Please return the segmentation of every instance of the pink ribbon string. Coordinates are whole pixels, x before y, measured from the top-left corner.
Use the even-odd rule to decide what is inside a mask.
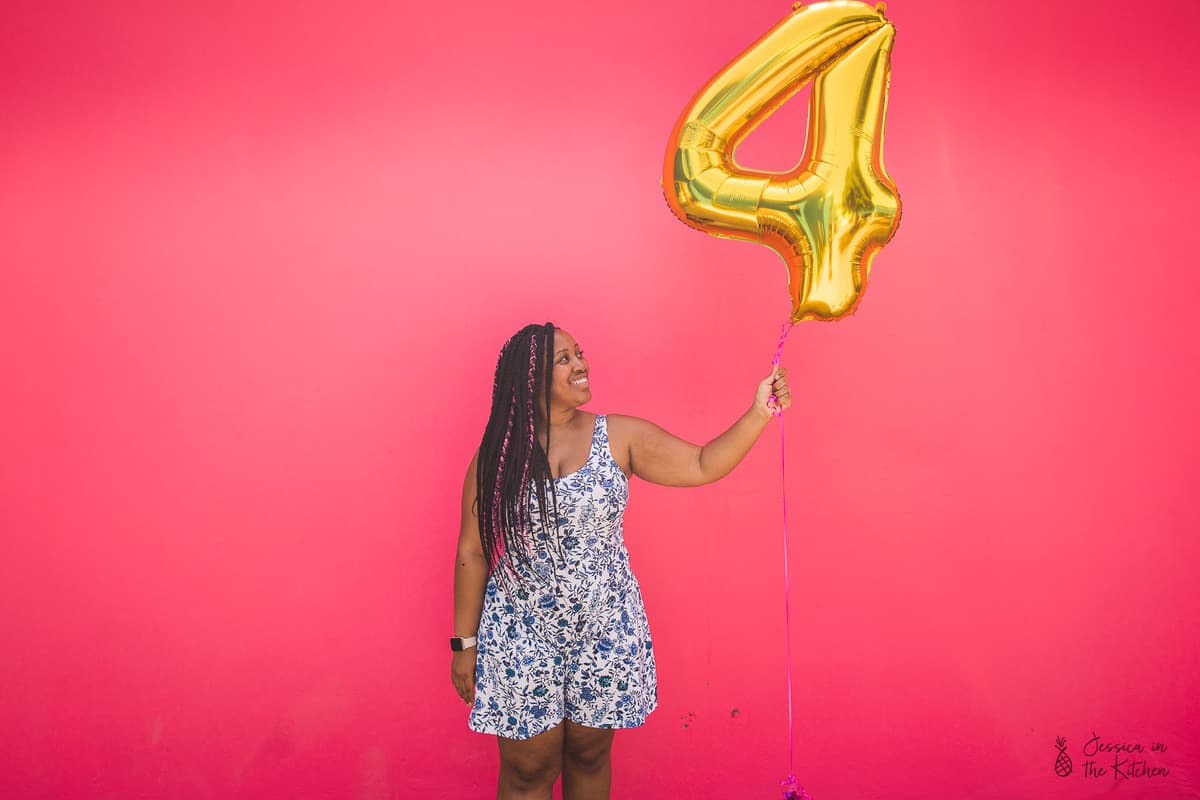
[[[790,628],[790,592],[787,509],[786,498],[786,444],[783,413],[772,393],[771,401],[774,408],[773,413],[780,420],[782,507],[783,505],[783,556],[787,687],[788,743],[789,775],[780,782],[785,800],[810,800],[808,793],[798,785],[795,775],[794,762],[792,664]],[[772,364],[776,368],[780,362],[786,338],[795,323],[790,321],[782,326],[781,334]]]

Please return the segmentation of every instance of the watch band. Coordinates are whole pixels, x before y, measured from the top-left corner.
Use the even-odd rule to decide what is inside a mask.
[[[472,636],[468,637],[451,637],[450,641],[451,651],[459,652],[475,646],[477,642],[477,636]]]

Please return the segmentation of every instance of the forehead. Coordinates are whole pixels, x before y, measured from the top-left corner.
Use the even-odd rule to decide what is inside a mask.
[[[567,332],[556,328],[555,333],[554,350],[556,353],[561,350],[565,349],[569,350],[577,344],[575,339]]]

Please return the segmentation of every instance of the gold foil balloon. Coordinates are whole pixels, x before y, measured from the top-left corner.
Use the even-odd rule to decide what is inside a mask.
[[[847,0],[793,6],[793,12],[712,78],[687,107],[672,132],[664,164],[663,189],[672,210],[688,225],[718,236],[744,239],[764,244],[779,253],[787,264],[792,322],[810,319],[836,320],[854,311],[864,291],[874,254],[891,238],[899,224],[900,202],[896,187],[883,169],[883,132],[894,28],[883,15],[883,3],[875,7]],[[806,150],[796,169],[785,174],[741,169],[732,158],[737,145],[751,130],[815,77],[810,103]]]

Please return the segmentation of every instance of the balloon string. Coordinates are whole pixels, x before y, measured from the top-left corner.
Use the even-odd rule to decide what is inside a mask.
[[[790,582],[788,568],[788,532],[786,494],[786,443],[782,408],[776,406],[773,414],[778,417],[780,422],[781,462],[781,491],[783,511],[783,551],[785,630],[787,677],[788,745],[789,771],[787,782],[794,782],[795,771],[794,766],[792,665],[790,633]],[[786,338],[795,322],[784,323],[781,329],[781,334],[772,364],[776,368],[780,362]]]

